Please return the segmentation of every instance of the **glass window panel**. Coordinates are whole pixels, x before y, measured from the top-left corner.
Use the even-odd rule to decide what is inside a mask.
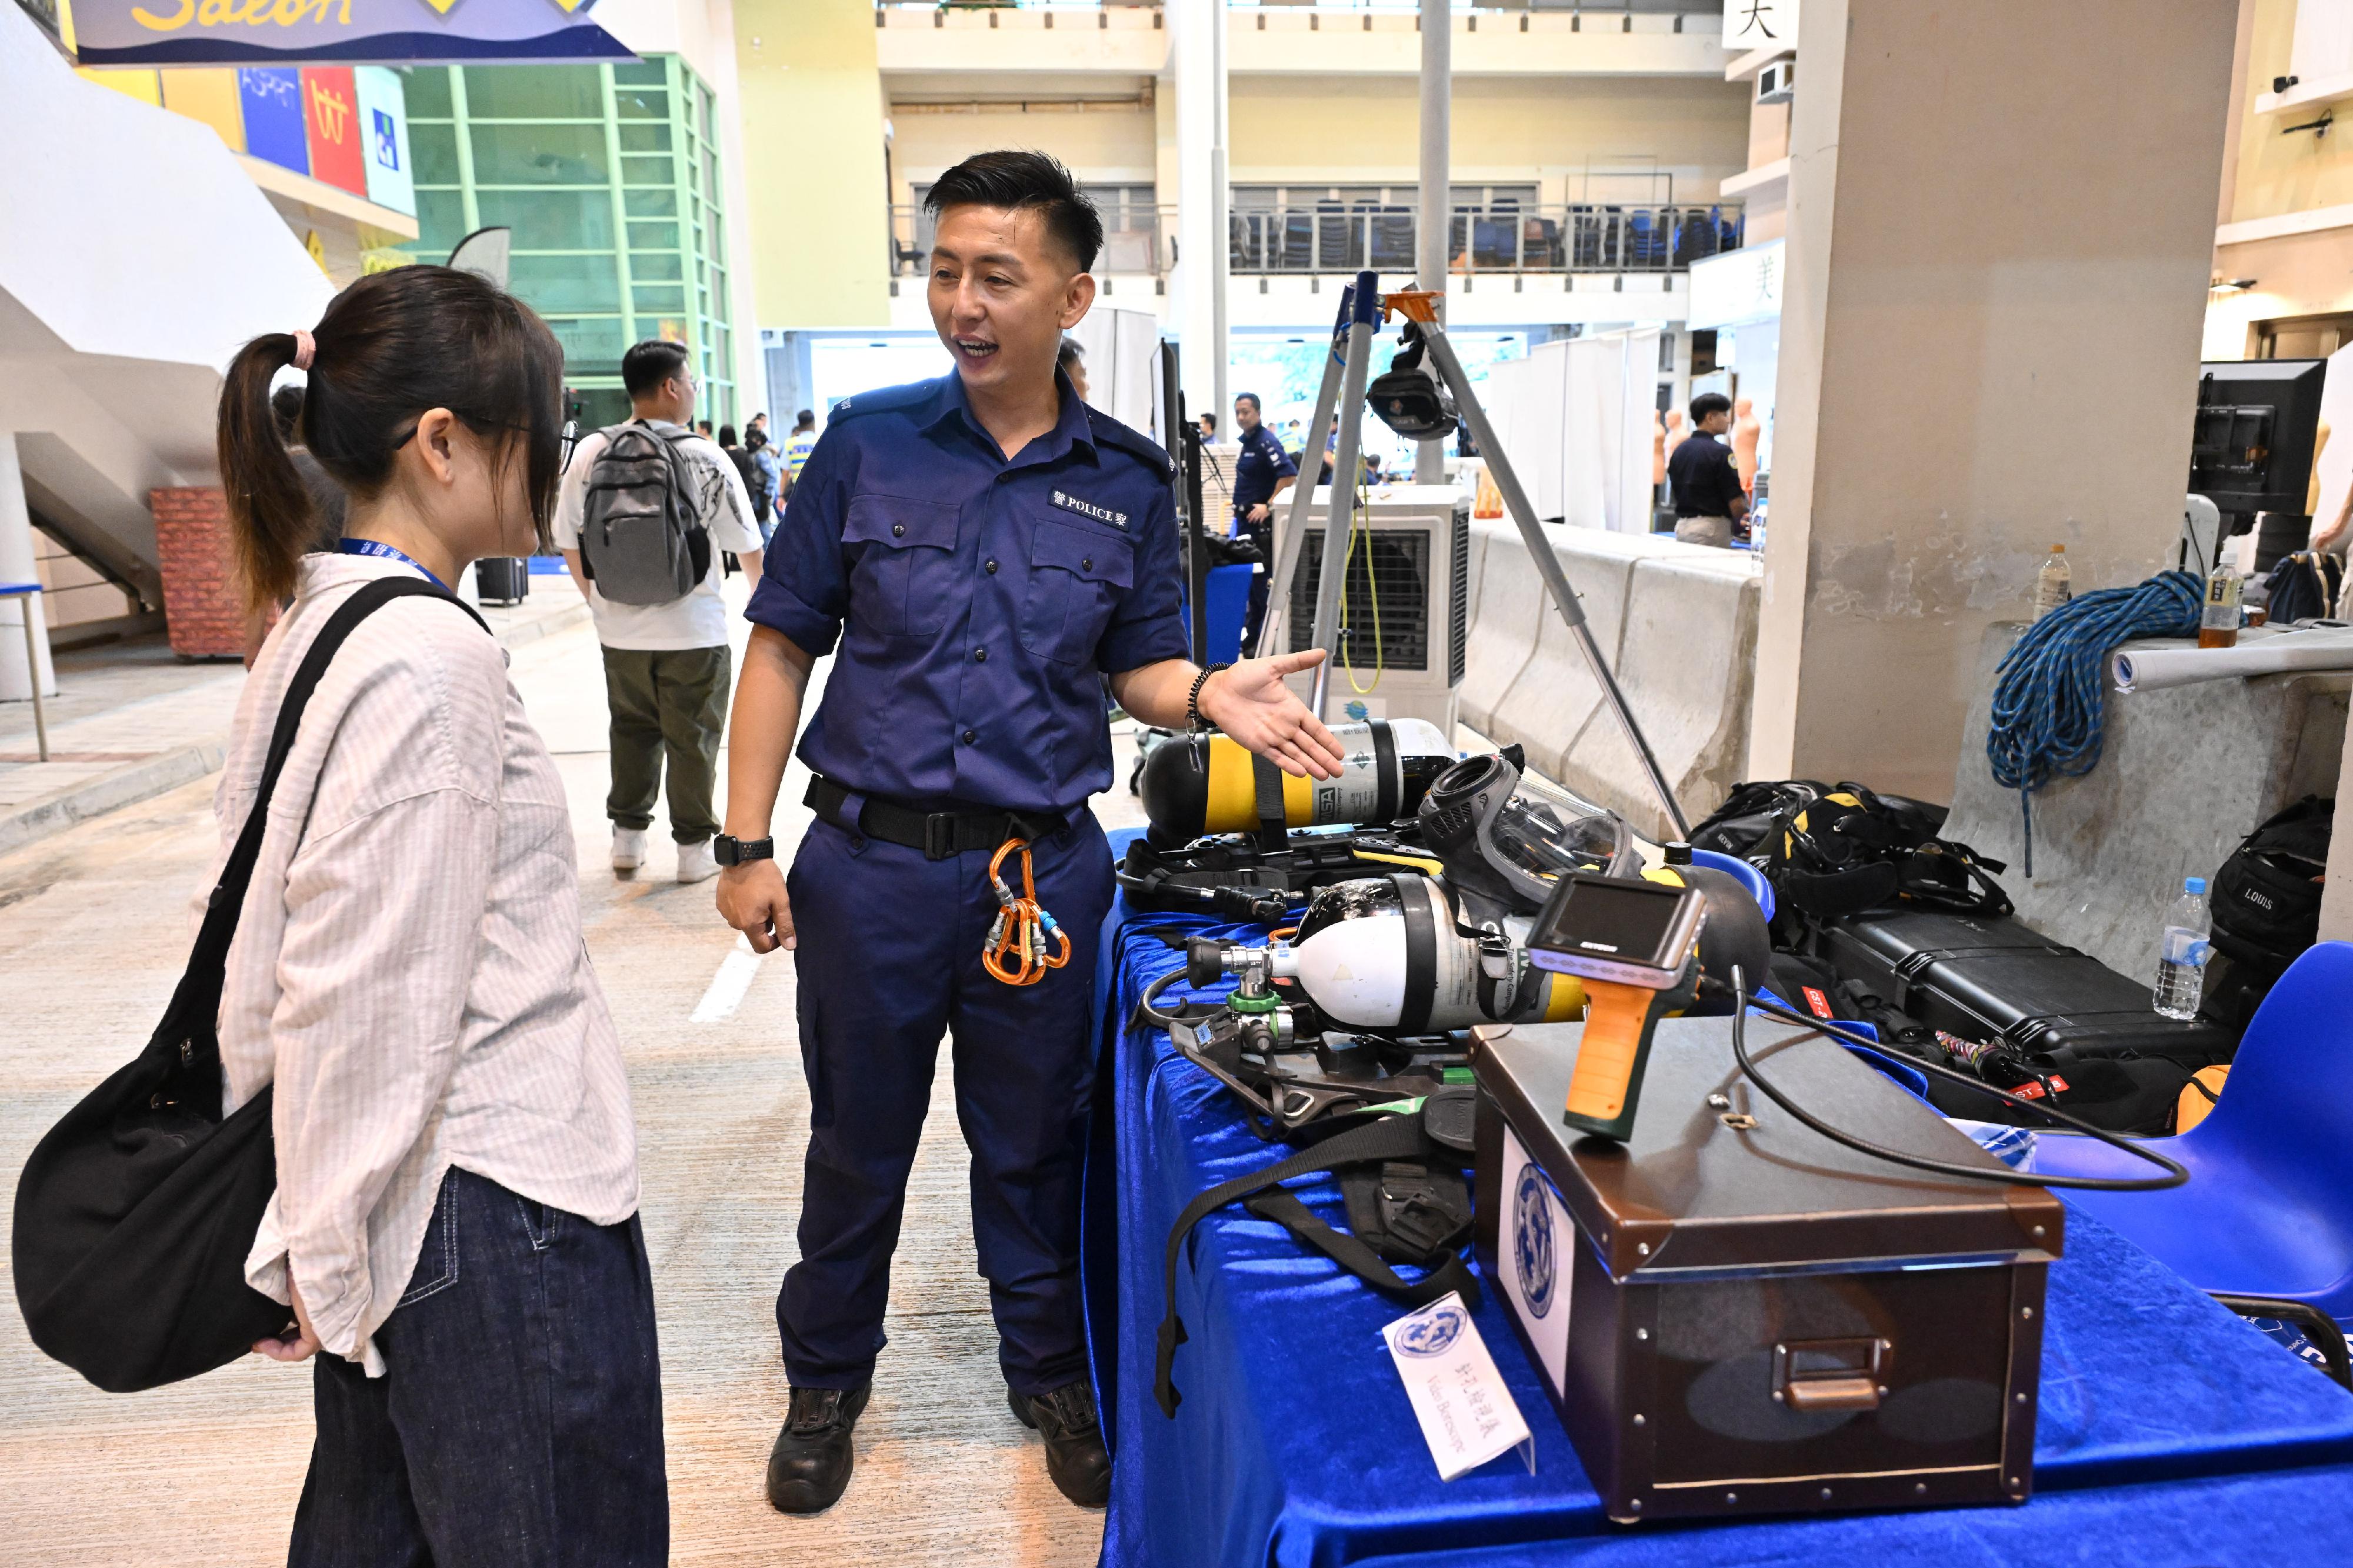
[[[452,113],[448,68],[435,66],[417,68],[406,71],[404,83],[406,112],[412,125],[419,118],[448,118]]]
[[[626,157],[622,160],[625,184],[632,185],[668,185],[673,183],[675,175],[674,160],[667,155]]]
[[[682,281],[682,273],[680,257],[675,253],[644,253],[631,252],[630,268],[633,281]]]
[[[471,128],[475,178],[479,184],[602,184],[607,178],[604,129],[601,125],[477,125]]]
[[[462,195],[459,192],[418,190],[416,194],[420,231],[419,238],[406,247],[416,254],[438,261],[444,258],[468,233],[464,221]]]
[[[617,84],[645,85],[661,86],[666,82],[666,66],[660,59],[616,63],[612,70]]]
[[[682,284],[649,284],[634,282],[635,274],[633,270],[633,300],[635,309],[639,312],[665,312],[674,315],[682,313],[684,301]]]
[[[702,122],[707,125],[713,122],[715,116],[715,95],[706,88],[700,90],[700,100],[702,111]]]
[[[605,190],[554,192],[482,191],[478,198],[479,210],[484,226],[505,225],[513,230],[512,244],[518,250],[612,250],[615,247],[610,197]]]
[[[707,235],[709,253],[714,261],[723,265],[725,261],[724,223],[713,223]]]
[[[667,121],[670,117],[670,94],[659,88],[630,86],[626,87],[617,83],[615,92],[616,114],[622,120],[649,120]]]
[[[619,144],[624,153],[670,153],[672,149],[672,134],[670,126],[665,122],[635,122],[624,121],[617,125]]]
[[[460,182],[456,129],[452,125],[412,122],[409,128],[412,166],[416,183],[419,185],[458,185]]]
[[[516,253],[511,259],[511,291],[540,311],[616,311],[621,308],[617,262],[611,255],[549,257]]]
[[[715,268],[711,271],[710,290],[712,298],[720,302],[720,309],[713,313],[723,317],[726,296],[727,279],[725,272],[722,269]]]
[[[602,89],[597,69],[593,64],[467,67],[465,80],[470,119],[603,119]]]
[[[676,217],[678,210],[675,190],[670,188],[625,189],[624,203],[627,215],[631,217]]]
[[[581,319],[550,318],[547,323],[565,350],[567,374],[581,375],[617,375],[623,348],[621,321],[616,317]]]
[[[678,226],[674,222],[665,223],[631,223],[628,226],[628,239],[631,248],[652,249],[676,249],[678,246]]]
[[[584,431],[596,429],[625,422],[632,416],[632,407],[628,395],[622,387],[575,387],[567,388],[570,416],[578,420]]]

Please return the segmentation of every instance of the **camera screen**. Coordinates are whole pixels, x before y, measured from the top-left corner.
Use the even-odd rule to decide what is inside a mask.
[[[1578,877],[1570,881],[1552,917],[1534,937],[1534,945],[1565,951],[1603,954],[1630,963],[1651,963],[1669,934],[1685,890],[1652,883]]]

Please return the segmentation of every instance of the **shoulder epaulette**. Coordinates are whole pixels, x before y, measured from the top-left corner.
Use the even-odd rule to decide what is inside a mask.
[[[937,393],[940,382],[933,380],[871,390],[841,400],[831,406],[828,416],[828,422],[904,407],[925,402]]]
[[[1174,466],[1166,451],[1153,440],[1089,405],[1086,411],[1091,429],[1098,441],[1117,447],[1141,458],[1156,472],[1165,476],[1173,475]]]

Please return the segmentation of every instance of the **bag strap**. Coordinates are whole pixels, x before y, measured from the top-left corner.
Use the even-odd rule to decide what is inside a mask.
[[[296,739],[303,711],[338,649],[364,619],[396,598],[421,596],[443,600],[465,611],[488,636],[491,629],[473,608],[443,589],[422,579],[403,575],[369,582],[337,606],[306,653],[282,699],[253,805],[215,887],[172,1008],[185,1021],[187,1007],[197,1006],[206,1021],[216,1014],[227,959],[266,832],[271,798]]]
[[[1181,1212],[1170,1232],[1165,1255],[1166,1311],[1158,1328],[1155,1397],[1166,1415],[1173,1418],[1182,1397],[1171,1381],[1176,1350],[1188,1338],[1176,1309],[1176,1270],[1179,1256],[1193,1227],[1212,1211],[1298,1176],[1329,1172],[1337,1166],[1365,1160],[1431,1157],[1435,1147],[1414,1115],[1392,1115],[1328,1138],[1289,1159],[1217,1185],[1199,1194]]]

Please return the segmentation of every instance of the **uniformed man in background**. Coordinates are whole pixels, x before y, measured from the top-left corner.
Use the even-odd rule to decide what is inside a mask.
[[[1235,424],[1240,435],[1231,493],[1236,533],[1257,543],[1265,566],[1253,574],[1241,647],[1245,653],[1255,653],[1265,614],[1273,560],[1271,511],[1273,501],[1293,485],[1298,471],[1296,461],[1261,421],[1261,402],[1255,394],[1244,392],[1234,399]]]
[[[767,1495],[779,1510],[815,1513],[840,1497],[852,1468],[851,1428],[867,1402],[882,1333],[892,1258],[943,1033],[951,1040],[958,1116],[970,1149],[973,1226],[1013,1414],[1044,1436],[1049,1474],[1073,1502],[1105,1502],[1110,1477],[1089,1376],[1077,1272],[1082,1151],[1094,1076],[1089,1031],[1098,931],[1113,897],[1112,858],[1086,802],[1113,776],[1100,674],[1139,722],[1174,728],[1198,717],[1299,776],[1335,777],[1343,748],[1281,683],[1321,651],[1203,672],[1186,658],[1170,464],[1155,444],[1081,402],[1055,363],[1062,336],[1090,308],[1102,224],[1062,165],[1038,153],[978,154],[941,176],[926,198],[937,219],[927,299],[955,374],[838,404],[800,479],[748,609],[753,629],[733,713],[720,912],[759,950],[795,949],[800,1045],[812,1107],[798,1247],[776,1304],[791,1407],[768,1464]],[[983,962],[999,903],[989,880],[993,855],[1015,842],[998,870],[1018,892],[1032,861],[1037,900],[1067,934],[1067,961],[1023,984],[1006,953]],[[814,660],[831,652],[836,662],[800,747],[818,817],[781,875],[768,833]]]
[[[1666,463],[1676,518],[1675,537],[1682,542],[1723,547],[1731,544],[1736,525],[1746,515],[1747,500],[1732,449],[1722,438],[1731,423],[1731,400],[1720,393],[1704,393],[1691,401],[1690,410],[1694,434],[1674,447]]]

